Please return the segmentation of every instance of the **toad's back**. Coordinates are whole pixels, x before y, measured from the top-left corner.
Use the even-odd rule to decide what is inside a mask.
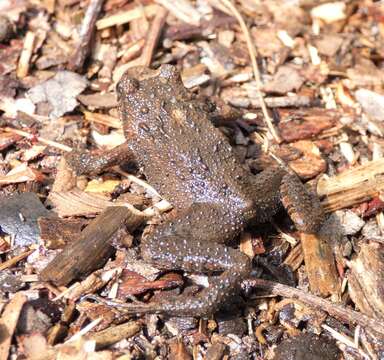
[[[241,208],[250,207],[247,198],[247,179],[249,174],[238,162],[225,136],[210,123],[208,116],[207,105],[195,99],[193,95],[184,88],[179,75],[174,67],[162,66],[158,71],[138,68],[125,74],[118,87],[120,109],[123,119],[124,129],[129,145],[135,153],[149,181],[157,190],[177,207],[182,208],[198,202],[214,203],[233,208]]]

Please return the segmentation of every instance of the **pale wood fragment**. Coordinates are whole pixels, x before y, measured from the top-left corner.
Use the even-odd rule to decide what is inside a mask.
[[[345,171],[337,176],[331,177],[323,176],[319,181],[317,187],[317,192],[319,196],[326,196],[322,203],[326,212],[332,212],[339,209],[350,207],[380,195],[384,190],[384,158],[378,159]]]
[[[97,29],[99,30],[113,26],[125,24],[130,22],[133,20],[138,19],[144,16],[148,17],[152,17],[157,13],[159,9],[159,5],[149,5],[144,7],[139,6],[133,9],[118,13],[114,15],[105,17],[97,21],[96,24]]]
[[[0,344],[0,359],[7,359],[9,354],[12,338],[17,325],[18,319],[21,311],[24,304],[27,300],[27,298],[22,292],[18,292],[11,300],[6,306],[4,311],[0,319],[0,324],[1,332],[2,336]]]
[[[16,264],[20,261],[24,259],[34,252],[37,249],[30,249],[8,260],[1,263],[0,264],[0,271],[4,270]]]
[[[189,0],[156,0],[156,2],[160,4],[170,12],[174,16],[182,22],[196,26],[200,25],[200,20],[201,16],[200,14],[191,3]]]
[[[23,78],[27,76],[29,71],[30,64],[30,60],[33,53],[36,34],[30,31],[25,35],[24,41],[23,50],[22,50],[17,69],[17,77],[19,78]]]
[[[115,326],[110,327],[104,330],[90,334],[85,336],[86,340],[92,340],[96,342],[96,349],[101,349],[118,342],[123,339],[127,339],[131,337],[137,333],[141,328],[141,324],[137,322],[130,321],[130,322],[125,323]]]
[[[118,118],[105,114],[95,113],[87,111],[83,111],[86,120],[89,121],[101,124],[118,129],[122,129],[122,124],[120,120]]]
[[[68,191],[72,189],[76,186],[77,178],[74,170],[70,168],[64,156],[62,156],[59,162],[57,169],[54,183],[53,183],[51,192],[56,193],[64,192]]]

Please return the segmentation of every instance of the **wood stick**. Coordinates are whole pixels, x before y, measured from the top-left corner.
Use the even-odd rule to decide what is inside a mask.
[[[7,269],[7,268],[11,267],[20,261],[24,259],[34,252],[37,249],[31,249],[29,250],[28,250],[0,264],[0,271]]]
[[[140,60],[143,66],[150,66],[152,59],[154,51],[157,45],[164,27],[165,21],[168,14],[167,10],[161,7],[160,7],[153,21],[152,22],[149,30],[147,36],[141,55]]]
[[[96,21],[101,11],[104,0],[91,0],[89,4],[83,20],[82,25],[80,32],[80,40],[75,51],[68,64],[68,68],[73,71],[79,71],[83,68],[84,62],[87,57],[89,53],[91,44],[91,40],[94,34],[95,27]]]
[[[281,143],[281,139],[274,126],[272,120],[270,116],[261,90],[262,86],[261,76],[259,68],[258,69],[257,58],[258,54],[252,38],[251,37],[249,30],[242,16],[233,3],[229,0],[220,0],[226,8],[228,8],[239,23],[241,29],[244,34],[246,41],[247,46],[251,61],[254,76],[256,83],[256,90],[262,111],[263,112],[264,120],[271,135],[277,143]]]
[[[345,308],[342,306],[303,291],[289,286],[262,279],[248,279],[242,282],[242,286],[244,289],[259,288],[266,290],[271,294],[288,298],[296,299],[310,306],[323,311],[343,322],[368,328],[384,337],[384,326],[383,322],[367,316],[359,312]]]
[[[293,107],[307,107],[313,105],[313,100],[311,97],[299,95],[295,95],[291,96],[287,96],[269,97],[264,98],[266,105],[270,108]],[[231,99],[228,99],[229,103],[234,106],[245,108],[260,108],[261,106],[260,102],[256,95],[249,91],[249,96],[238,96],[234,95]]]
[[[126,323],[115,326],[110,327],[104,330],[86,335],[85,338],[87,340],[92,340],[96,342],[96,349],[98,350],[106,347],[118,342],[120,340],[129,338],[139,332],[141,328],[141,324],[132,321]]]
[[[145,218],[130,210],[126,207],[116,207],[107,208],[92,221],[81,233],[77,241],[70,243],[44,268],[40,274],[40,279],[44,281],[52,281],[56,286],[66,285],[72,280],[81,276],[86,275],[103,265],[112,253],[113,249],[111,243],[113,237],[125,224],[129,231],[133,231]]]
[[[105,114],[93,113],[88,111],[84,111],[83,113],[87,121],[98,123],[111,127],[118,129],[122,129],[122,123],[118,118]]]
[[[6,132],[13,133],[27,138],[31,140],[36,140],[42,143],[43,144],[57,148],[63,151],[69,152],[72,151],[72,148],[62,144],[40,137],[22,130],[17,129],[9,127],[5,127],[1,129]]]

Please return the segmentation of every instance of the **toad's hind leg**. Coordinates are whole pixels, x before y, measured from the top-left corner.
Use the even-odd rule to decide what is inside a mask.
[[[301,182],[297,175],[291,174],[281,168],[269,168],[254,177],[253,182],[253,191],[256,198],[255,203],[262,221],[269,220],[264,217],[271,217],[283,206],[287,211],[298,230],[308,233],[316,233],[320,228],[324,220],[324,213],[317,195],[309,191]]]
[[[223,237],[235,236],[236,232],[229,230],[231,221],[224,221],[219,209],[211,205],[205,204],[194,204],[187,211],[183,211],[176,220],[158,226],[155,232],[144,240],[141,246],[143,258],[163,269],[176,269],[197,272],[223,272],[218,276],[210,277],[209,286],[193,297],[181,295],[163,302],[144,304],[124,304],[124,308],[131,313],[164,313],[175,316],[203,316],[214,313],[229,297],[239,290],[241,280],[250,274],[251,266],[249,258],[239,251],[219,243],[223,241]],[[221,231],[227,227],[227,231]]]

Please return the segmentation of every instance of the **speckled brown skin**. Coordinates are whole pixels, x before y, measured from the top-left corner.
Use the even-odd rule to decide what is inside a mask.
[[[307,192],[297,177],[286,172],[282,169],[267,169],[255,177],[240,164],[225,136],[211,124],[209,110],[205,104],[197,100],[194,95],[185,89],[176,68],[170,65],[163,65],[157,70],[151,70],[143,67],[131,69],[122,77],[117,86],[120,113],[128,146],[142,168],[148,180],[179,212],[176,220],[160,225],[141,245],[143,258],[162,268],[206,272],[222,272],[220,276],[211,277],[210,286],[195,297],[178,297],[173,300],[155,304],[125,304],[124,308],[131,313],[150,312],[178,315],[202,316],[215,312],[222,303],[239,288],[241,280],[250,274],[251,266],[250,260],[239,251],[225,246],[225,242],[237,236],[252,219],[263,222],[269,219],[284,205],[299,229],[308,232],[316,232],[322,221],[323,215],[318,199]]]
[[[123,144],[116,147],[110,150],[100,153],[84,152],[80,152],[75,150],[65,155],[65,159],[70,166],[76,173],[77,175],[90,174],[97,174],[101,172],[106,168],[120,164],[129,162],[134,160],[134,156],[125,142]]]

